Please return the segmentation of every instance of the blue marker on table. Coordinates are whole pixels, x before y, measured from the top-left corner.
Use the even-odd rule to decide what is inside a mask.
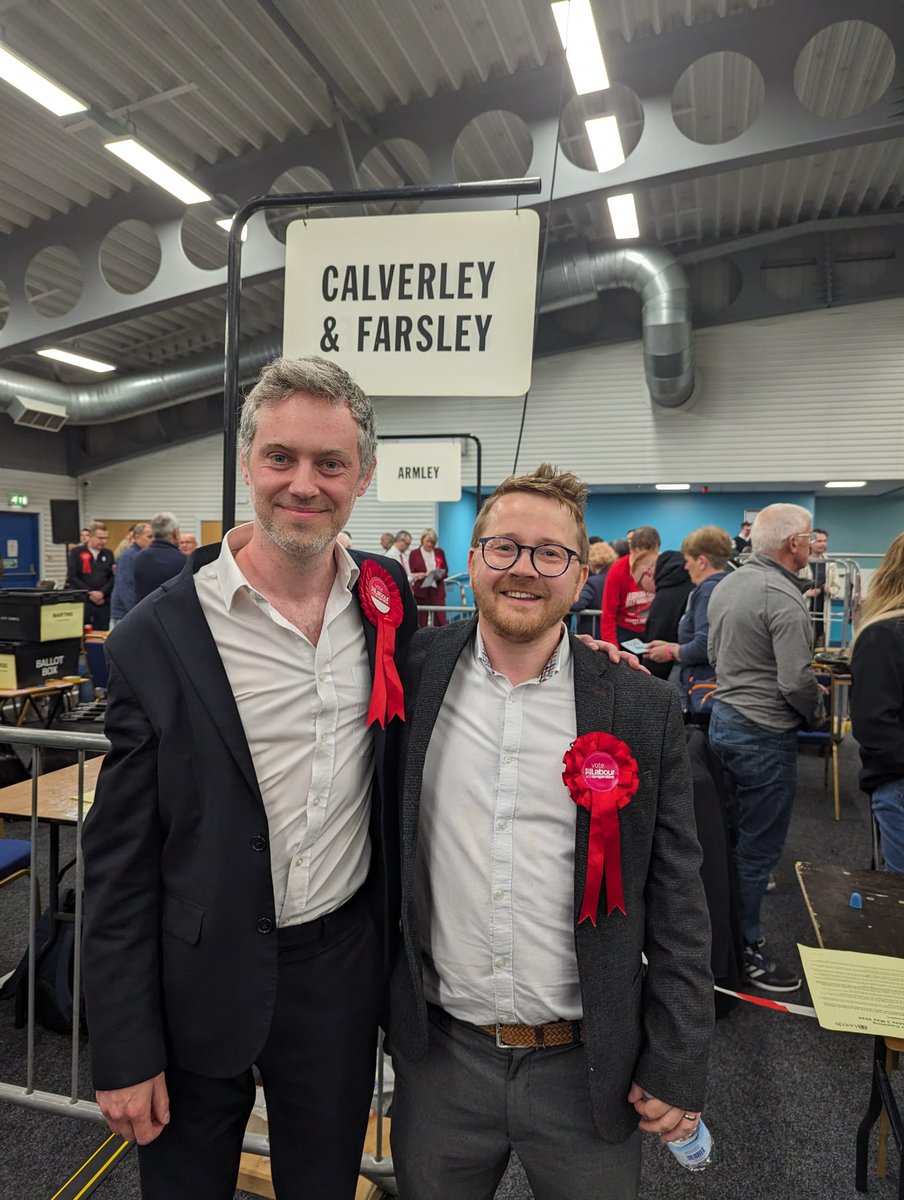
[[[849,907],[853,909],[862,909],[863,905],[860,893],[855,891],[851,895],[849,903]]]

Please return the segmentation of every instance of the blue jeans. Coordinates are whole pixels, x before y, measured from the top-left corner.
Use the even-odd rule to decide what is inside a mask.
[[[781,858],[788,830],[797,781],[797,735],[795,730],[779,733],[757,725],[726,704],[715,701],[709,728],[709,738],[732,783],[737,811],[738,839],[735,852],[738,873],[741,928],[746,944],[755,945],[760,935],[760,905],[770,876]]]
[[[879,825],[885,869],[892,872],[904,873],[904,778],[899,778],[885,783],[876,788],[871,797],[872,810]]]

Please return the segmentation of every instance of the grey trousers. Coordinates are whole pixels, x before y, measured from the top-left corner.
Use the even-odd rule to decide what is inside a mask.
[[[639,1129],[623,1143],[614,1146],[601,1141],[592,1119],[584,1046],[510,1050],[497,1048],[493,1038],[431,1007],[429,1048],[423,1062],[409,1063],[397,1050],[394,1055],[395,1088],[392,1112],[392,1152],[400,1200],[492,1200],[514,1149],[523,1164],[536,1200],[636,1200],[640,1176],[641,1135]]]

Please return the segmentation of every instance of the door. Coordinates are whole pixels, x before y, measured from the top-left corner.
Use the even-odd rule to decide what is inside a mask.
[[[39,577],[39,515],[35,513],[0,512],[0,554],[4,569],[0,588],[35,588]]]

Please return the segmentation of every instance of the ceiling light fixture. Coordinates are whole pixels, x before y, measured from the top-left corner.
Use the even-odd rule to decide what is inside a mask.
[[[640,234],[635,202],[633,192],[608,197],[607,202],[615,238],[621,240],[638,238]]]
[[[64,90],[11,51],[7,47],[0,45],[0,77],[21,92],[56,115],[61,116],[87,111],[88,106]]]
[[[625,159],[616,117],[611,115],[601,117],[586,119],[585,126],[598,172],[606,172],[624,163]]]
[[[218,227],[228,233],[231,231],[234,219],[233,217],[219,219],[215,222]],[[246,222],[242,229],[241,236],[241,241],[245,242],[248,231],[248,226]]]
[[[36,351],[39,356],[58,361],[98,373],[104,373],[117,370],[116,366],[98,360],[92,359],[61,349],[49,348]]]
[[[657,483],[654,488],[658,491],[685,491],[690,490],[690,483]]]
[[[867,481],[861,481],[833,481],[825,483],[825,488],[856,488],[865,487]]]
[[[601,46],[592,11],[590,0],[557,0],[551,7],[577,94],[581,95],[606,89],[610,86]]]
[[[212,197],[133,138],[125,138],[105,143],[106,148],[152,182],[169,192],[187,205],[210,201]]]

